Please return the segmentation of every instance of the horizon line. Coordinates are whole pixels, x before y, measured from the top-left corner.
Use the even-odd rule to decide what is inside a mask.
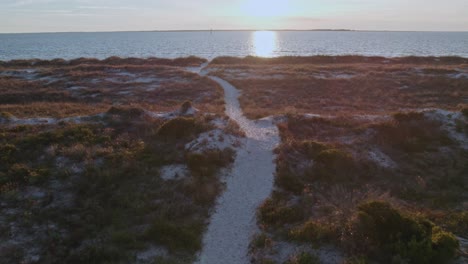
[[[248,31],[304,31],[341,32],[438,32],[459,33],[463,33],[468,32],[468,30],[384,30],[386,29],[378,30],[372,30],[350,29],[322,29],[317,29],[191,29],[178,29],[170,30],[172,29],[152,30],[119,30],[111,31],[113,30],[95,31],[49,31],[27,32],[0,32],[0,34],[44,34],[67,33],[122,33],[129,32],[127,33],[136,32],[221,32],[226,31],[230,32],[235,31],[243,32]]]

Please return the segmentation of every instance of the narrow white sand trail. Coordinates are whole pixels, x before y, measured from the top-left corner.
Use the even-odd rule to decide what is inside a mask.
[[[248,246],[252,235],[257,231],[256,218],[256,209],[270,194],[273,188],[273,182],[275,169],[273,149],[279,142],[279,136],[277,128],[270,118],[257,121],[253,121],[244,117],[238,100],[239,91],[229,83],[217,77],[208,77],[220,84],[225,91],[226,113],[232,120],[237,122],[247,135],[242,147],[238,149],[236,160],[231,171],[226,180],[226,189],[219,199],[203,241],[203,248],[196,263],[203,264],[228,264],[232,263],[239,264],[250,263],[248,256]],[[202,68],[192,70],[202,75],[206,74]]]
[[[227,115],[239,124],[246,134],[247,138],[242,148],[238,150],[237,157],[232,170],[226,181],[227,188],[220,198],[203,241],[204,245],[198,263],[202,264],[227,263],[249,263],[248,254],[248,247],[251,237],[257,229],[256,222],[256,209],[272,192],[275,167],[273,150],[279,141],[277,127],[268,118],[255,122],[245,118],[240,108],[238,99],[239,91],[227,82],[217,77],[209,77],[221,85],[225,91],[226,109]]]

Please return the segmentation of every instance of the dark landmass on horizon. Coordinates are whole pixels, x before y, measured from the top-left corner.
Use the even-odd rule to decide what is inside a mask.
[[[297,31],[301,31],[305,32],[309,31],[326,32],[330,31],[331,32],[436,32],[459,33],[467,33],[467,31],[429,30],[372,30],[348,29],[206,29],[190,30],[179,29],[175,30],[141,30],[127,31],[129,30],[115,31],[61,31],[53,32],[55,31],[47,32],[12,32],[8,33],[4,32],[0,32],[0,34],[43,34],[66,33],[107,33],[130,32],[232,32],[237,31],[241,32],[246,31],[290,31],[292,32]]]

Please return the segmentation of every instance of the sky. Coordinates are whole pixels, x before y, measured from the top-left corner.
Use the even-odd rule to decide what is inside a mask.
[[[260,30],[265,29],[339,29],[372,30],[425,31],[468,31],[468,0],[299,0],[155,0],[0,0],[0,33],[39,32],[111,31],[171,30],[242,29]]]

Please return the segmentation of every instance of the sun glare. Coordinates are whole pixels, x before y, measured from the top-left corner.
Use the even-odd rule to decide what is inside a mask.
[[[243,8],[246,15],[255,17],[282,16],[287,15],[289,11],[289,7],[288,0],[247,0],[244,4]]]
[[[255,56],[264,57],[272,57],[277,48],[277,33],[272,31],[254,31],[256,32],[252,32],[252,42],[253,52],[252,52]]]

